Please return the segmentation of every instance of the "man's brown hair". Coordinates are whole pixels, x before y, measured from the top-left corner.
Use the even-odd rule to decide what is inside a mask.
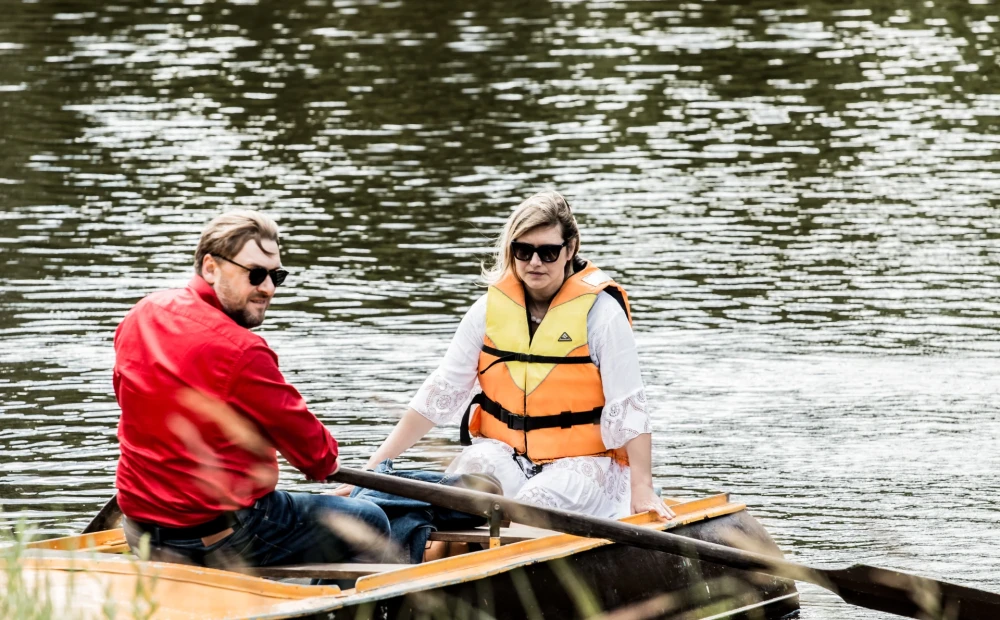
[[[240,209],[227,212],[213,219],[202,232],[195,255],[195,272],[201,276],[204,255],[218,255],[229,259],[238,254],[249,240],[253,240],[265,254],[272,255],[262,245],[263,240],[279,241],[278,227],[274,220],[260,212]]]

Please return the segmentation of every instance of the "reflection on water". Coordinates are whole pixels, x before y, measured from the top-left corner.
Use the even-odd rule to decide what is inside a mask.
[[[996,5],[990,0],[874,3],[746,1],[692,2],[464,2],[458,6],[371,0],[258,2],[254,0],[92,3],[6,3],[0,29],[0,355],[0,503],[49,534],[76,531],[108,495],[114,478],[116,411],[110,381],[112,331],[127,308],[146,292],[186,282],[198,231],[208,218],[229,205],[266,208],[284,226],[285,263],[293,273],[261,331],[282,357],[282,366],[342,441],[347,462],[363,463],[439,356],[463,311],[481,292],[474,279],[493,233],[513,205],[539,187],[557,187],[571,198],[584,230],[584,250],[630,289],[656,422],[655,472],[660,483],[682,495],[726,489],[746,501],[793,558],[814,563],[871,562],[1000,591],[997,513],[1000,425],[994,360],[1000,350],[1000,231],[993,198],[1000,186]],[[443,463],[457,452],[454,429],[440,429],[412,455],[418,462]],[[804,590],[810,618],[843,618],[847,608],[814,588]],[[285,483],[306,486],[285,469]]]

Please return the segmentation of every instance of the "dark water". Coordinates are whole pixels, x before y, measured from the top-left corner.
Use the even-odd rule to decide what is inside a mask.
[[[747,502],[793,559],[824,565],[864,561],[1000,591],[999,306],[1000,72],[995,1],[810,1],[624,2],[293,0],[86,2],[0,0],[0,500],[6,525],[21,517],[48,535],[77,531],[109,494],[114,479],[116,410],[110,379],[113,328],[130,305],[149,291],[185,283],[200,226],[231,205],[267,209],[284,227],[284,262],[293,273],[262,328],[287,373],[342,442],[347,464],[362,464],[443,352],[462,313],[478,295],[477,266],[510,208],[538,188],[554,187],[569,196],[583,227],[583,250],[629,288],[655,421],[655,476],[673,495],[724,490]],[[815,588],[804,588],[805,618],[882,618],[849,607]],[[425,464],[444,463],[457,453],[455,429],[439,429],[410,455]],[[305,486],[287,469],[284,483]]]

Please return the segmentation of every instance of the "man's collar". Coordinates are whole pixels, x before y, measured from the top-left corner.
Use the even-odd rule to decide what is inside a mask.
[[[200,275],[195,274],[187,286],[196,293],[203,301],[216,308],[224,311],[222,306],[212,286]]]

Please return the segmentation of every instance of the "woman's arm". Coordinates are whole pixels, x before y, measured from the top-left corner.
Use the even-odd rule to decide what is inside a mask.
[[[631,509],[633,514],[649,511],[653,511],[664,519],[670,519],[675,515],[655,493],[652,482],[651,465],[651,434],[645,433],[637,436],[628,442],[625,447],[629,459],[631,491]]]
[[[387,458],[395,458],[411,447],[436,425],[454,423],[460,420],[471,397],[478,375],[478,359],[485,331],[485,295],[469,309],[463,318],[440,365],[427,379],[412,399],[409,407],[389,435],[372,455],[366,466],[371,468]],[[345,496],[351,493],[353,486],[343,485],[334,490],[331,494]]]
[[[605,399],[605,405],[601,420],[602,438],[606,447],[613,450],[624,447],[629,458],[631,489],[631,508],[634,513],[650,510],[667,519],[674,515],[663,503],[653,490],[651,467],[651,426],[633,331],[623,310],[609,294],[601,293],[588,318],[588,338],[591,345],[591,354],[600,370]]]
[[[410,407],[378,449],[373,454],[365,467],[374,468],[377,464],[386,459],[395,458],[411,447],[425,435],[436,424]]]

